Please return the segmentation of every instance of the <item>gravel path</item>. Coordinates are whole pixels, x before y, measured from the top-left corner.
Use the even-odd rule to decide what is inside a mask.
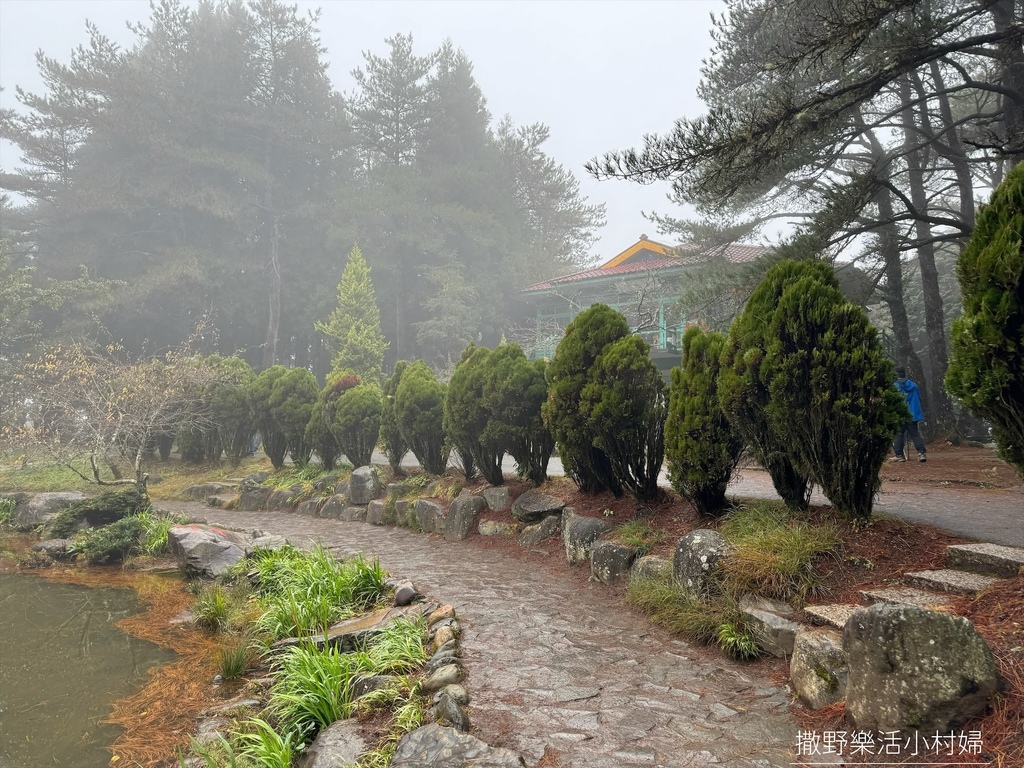
[[[787,711],[788,693],[758,676],[757,670],[730,662],[715,652],[693,647],[652,626],[604,588],[567,577],[537,555],[524,554],[518,559],[467,542],[455,543],[401,529],[284,514],[225,511],[196,504],[161,502],[159,507],[184,511],[213,523],[243,529],[258,528],[286,536],[299,547],[315,540],[343,554],[358,552],[377,557],[389,572],[413,579],[421,590],[455,605],[465,628],[462,646],[468,669],[474,733],[487,741],[512,748],[534,765],[548,746],[558,751],[563,768],[612,768],[616,766],[697,767],[711,765],[764,768],[791,764],[796,728]]]

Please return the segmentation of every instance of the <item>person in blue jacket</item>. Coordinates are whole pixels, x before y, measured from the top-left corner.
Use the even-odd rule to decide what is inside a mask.
[[[896,436],[893,445],[896,456],[894,460],[902,462],[907,458],[904,452],[906,436],[909,436],[918,452],[918,459],[921,463],[926,461],[926,447],[918,429],[918,423],[925,421],[921,404],[920,392],[915,382],[907,378],[905,367],[899,366],[895,368],[897,377],[894,384],[903,394],[911,416],[910,421],[906,422]]]

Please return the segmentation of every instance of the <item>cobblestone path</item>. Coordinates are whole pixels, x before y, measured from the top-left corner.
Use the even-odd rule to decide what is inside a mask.
[[[782,766],[792,763],[796,727],[787,712],[788,694],[748,669],[706,649],[694,648],[658,629],[597,585],[580,586],[577,579],[561,576],[538,556],[524,553],[518,560],[467,542],[455,543],[405,530],[276,513],[252,513],[216,510],[197,504],[160,502],[159,507],[183,511],[229,527],[264,530],[286,536],[299,547],[316,540],[344,555],[359,551],[378,558],[390,573],[412,579],[420,589],[455,606],[464,627],[462,646],[467,669],[474,733],[485,740],[515,749],[533,766],[548,746],[558,750],[563,768],[611,768],[615,766],[663,766],[695,768],[711,764],[739,768]]]

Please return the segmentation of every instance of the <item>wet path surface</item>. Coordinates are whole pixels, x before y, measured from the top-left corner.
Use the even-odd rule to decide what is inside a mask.
[[[197,504],[161,502],[159,507],[184,511],[213,523],[244,529],[258,528],[286,536],[299,547],[317,540],[343,554],[358,552],[377,557],[390,573],[412,579],[420,589],[455,606],[465,629],[462,644],[467,669],[474,733],[488,742],[514,748],[533,766],[548,746],[558,750],[563,768],[607,768],[636,765],[686,767],[718,765],[740,768],[790,765],[796,728],[787,711],[788,693],[760,677],[756,669],[733,663],[715,652],[692,647],[651,625],[603,587],[583,584],[535,554],[516,559],[468,542],[448,543],[435,535],[278,513],[253,513],[216,510]]]

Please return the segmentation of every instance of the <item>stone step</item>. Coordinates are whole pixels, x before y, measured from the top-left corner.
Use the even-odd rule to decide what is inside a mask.
[[[910,587],[890,587],[864,590],[859,593],[868,605],[879,603],[916,606],[926,608],[934,608],[943,607],[949,604],[949,600],[946,595],[934,592],[921,590]]]
[[[945,563],[948,568],[972,572],[980,574],[1005,578],[1011,578],[1018,575],[1024,567],[1024,549],[985,543],[952,545],[946,548]]]
[[[903,578],[905,583],[911,586],[969,596],[973,596],[985,589],[998,579],[958,570],[939,569],[916,572],[907,572]]]
[[[852,604],[825,604],[821,605],[805,606],[804,612],[814,624],[830,626],[842,630],[850,616],[856,611],[864,607]]]

